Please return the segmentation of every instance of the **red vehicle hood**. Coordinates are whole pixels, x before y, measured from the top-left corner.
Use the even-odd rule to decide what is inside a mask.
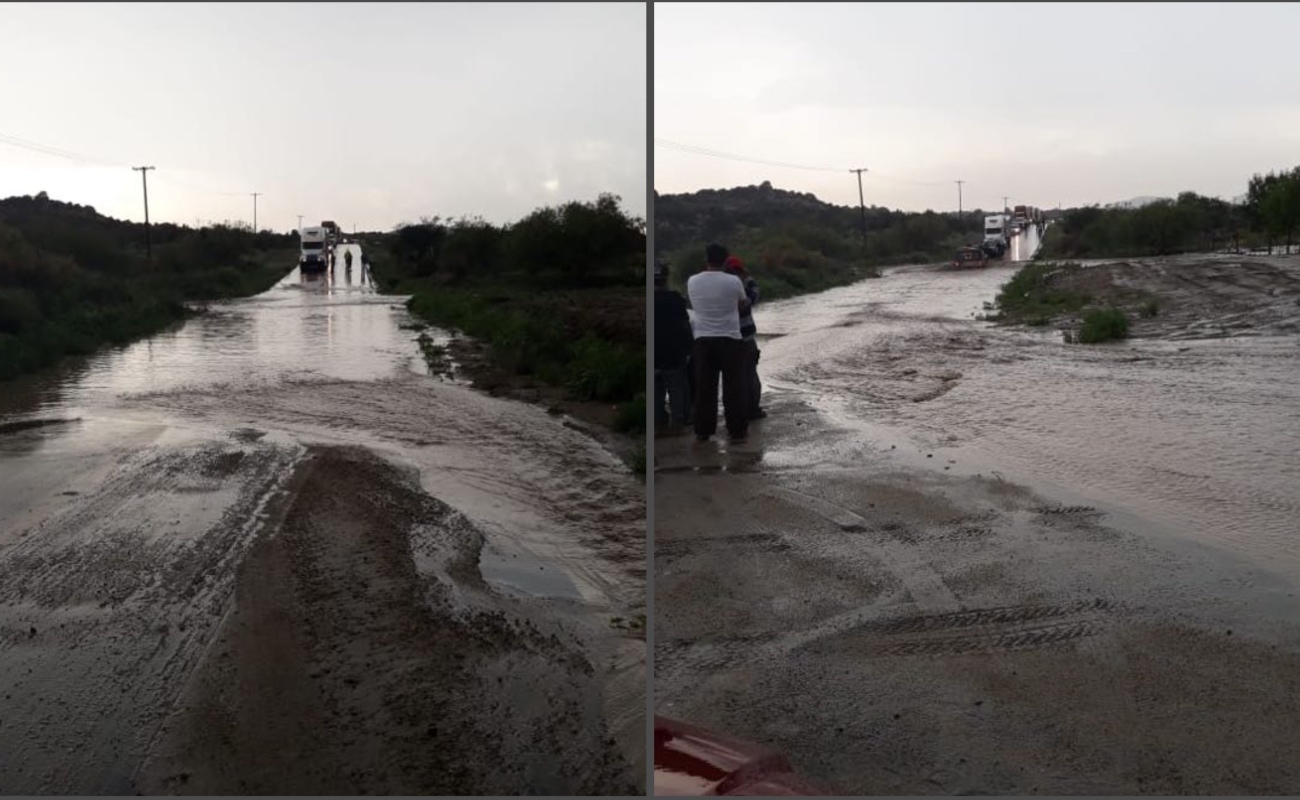
[[[787,759],[774,749],[715,733],[687,723],[655,716],[654,796],[815,796],[832,794],[821,787],[796,775]]]

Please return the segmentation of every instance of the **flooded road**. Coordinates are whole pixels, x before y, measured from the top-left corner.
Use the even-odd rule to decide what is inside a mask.
[[[999,329],[975,320],[1016,268],[1006,265],[977,273],[911,271],[766,309],[762,332],[774,337],[763,346],[764,377],[776,388],[797,392],[841,423],[880,433],[880,441],[949,464],[955,474],[1000,473],[1013,482],[1046,487],[1133,512],[1183,536],[1227,550],[1300,580],[1300,552],[1294,546],[1300,507],[1300,350],[1295,335],[1167,341],[1138,339],[1102,347],[1067,346],[1058,334]],[[802,459],[811,455],[795,452],[773,458]],[[823,450],[817,458],[835,459]]]
[[[1200,297],[1204,319],[1188,318],[1184,303],[1139,326],[1161,335],[1098,346],[1065,345],[1058,330],[997,328],[978,319],[1015,267],[954,271],[902,267],[877,280],[764,306],[756,311],[767,418],[752,424],[746,443],[667,438],[655,442],[655,712],[780,749],[801,773],[847,794],[1287,794],[1300,790],[1300,754],[1286,743],[1300,737],[1300,558],[1295,549],[1300,447],[1300,263],[1145,262],[1124,275],[1158,275]]]
[[[296,271],[259,297],[219,304],[171,332],[5,387],[0,400],[0,694],[0,788],[7,793],[487,793],[632,791],[643,772],[644,643],[620,633],[612,621],[634,618],[644,603],[644,492],[622,463],[591,439],[537,408],[483,396],[460,383],[428,377],[400,298],[378,295],[356,256],[349,272],[341,254],[331,275],[301,277]]]

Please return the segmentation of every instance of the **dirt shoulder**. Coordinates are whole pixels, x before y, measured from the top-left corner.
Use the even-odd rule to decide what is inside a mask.
[[[793,443],[835,442],[845,435],[792,395],[775,393],[769,402],[770,417],[752,427],[750,441],[736,448],[678,438],[656,441],[655,621],[655,712],[777,747],[805,774],[848,794],[1278,794],[1300,790],[1300,752],[1290,746],[1300,731],[1300,637],[1286,613],[1248,597],[1295,590],[1245,583],[1232,566],[1163,551],[1093,507],[1060,505],[996,477],[960,477],[935,470],[903,470],[869,454],[853,465],[787,466],[780,456]]]
[[[260,537],[238,572],[233,605],[136,782],[146,794],[547,794],[637,793],[634,774],[609,733],[598,672],[589,659],[583,624],[552,601],[517,602],[487,589],[476,566],[484,537],[466,518],[421,491],[416,478],[357,448],[312,448],[279,509],[277,534]]]
[[[1129,318],[1129,336],[1139,338],[1183,339],[1295,333],[1300,327],[1300,258],[1279,256],[1191,255],[1085,263],[1051,261],[1026,267],[1040,273],[1023,305],[1007,310],[1004,321],[1015,324],[1047,324],[1070,331],[1079,327],[1081,312],[1061,306],[1081,305],[1086,308],[1111,306],[1123,309]]]

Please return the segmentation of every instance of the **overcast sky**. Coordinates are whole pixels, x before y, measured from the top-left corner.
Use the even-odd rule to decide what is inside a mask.
[[[383,229],[423,216],[481,215],[495,222],[513,221],[539,206],[617,193],[630,213],[646,214],[646,8],[639,4],[16,4],[0,4],[0,83],[4,88],[0,118],[0,197],[46,191],[54,198],[93,205],[104,214],[135,220],[144,218],[140,175],[128,167],[149,164],[150,217],[193,225],[196,219],[252,221],[252,192],[259,192],[258,225],[282,231],[331,218],[347,229]],[[13,147],[7,136],[111,163],[102,166]]]
[[[1293,41],[1300,28],[1300,4],[880,4],[657,4],[654,18],[655,138],[750,158],[832,168],[826,173],[731,161],[655,146],[654,187],[661,193],[771,182],[780,188],[811,192],[832,203],[858,204],[857,182],[846,170],[863,166],[866,202],[908,210],[957,208],[959,179],[963,179],[963,207],[1001,208],[1002,199],[1046,208],[1118,201],[1140,196],[1172,196],[1183,189],[1228,198],[1244,193],[1251,173],[1300,166],[1300,53]]]

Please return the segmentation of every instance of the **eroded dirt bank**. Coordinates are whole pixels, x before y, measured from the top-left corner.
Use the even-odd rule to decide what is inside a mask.
[[[1289,335],[1300,332],[1300,258],[1269,256],[1229,256],[1208,254],[1061,264],[1053,266],[1044,283],[1049,287],[1084,293],[1096,302],[1124,308],[1130,313],[1130,336],[1173,340],[1252,336]],[[1154,313],[1142,314],[1145,305],[1154,302]],[[1063,319],[1058,321],[1077,326],[1077,319]]]
[[[489,591],[476,566],[484,538],[466,518],[422,492],[416,480],[361,449],[312,448],[294,479],[277,535],[261,538],[239,568],[233,605],[138,781],[144,793],[243,794],[392,794],[633,793],[627,767],[606,726],[597,671],[586,654],[589,645],[553,621],[559,609],[507,600]]]
[[[740,446],[660,438],[655,447],[655,710],[782,749],[801,772],[849,794],[1285,794],[1300,790],[1300,752],[1288,744],[1300,736],[1300,577],[1289,545],[1295,533],[1291,415],[1298,386],[1294,338],[1274,325],[1266,338],[1186,336],[1196,314],[1155,338],[1095,349],[1065,344],[1039,333],[995,328],[974,318],[1011,272],[974,275],[915,272],[769,307],[759,323],[769,414]],[[1255,293],[1264,303],[1295,303],[1284,282]],[[1208,282],[1233,295],[1248,273]],[[1228,312],[1214,293],[1203,307]]]

